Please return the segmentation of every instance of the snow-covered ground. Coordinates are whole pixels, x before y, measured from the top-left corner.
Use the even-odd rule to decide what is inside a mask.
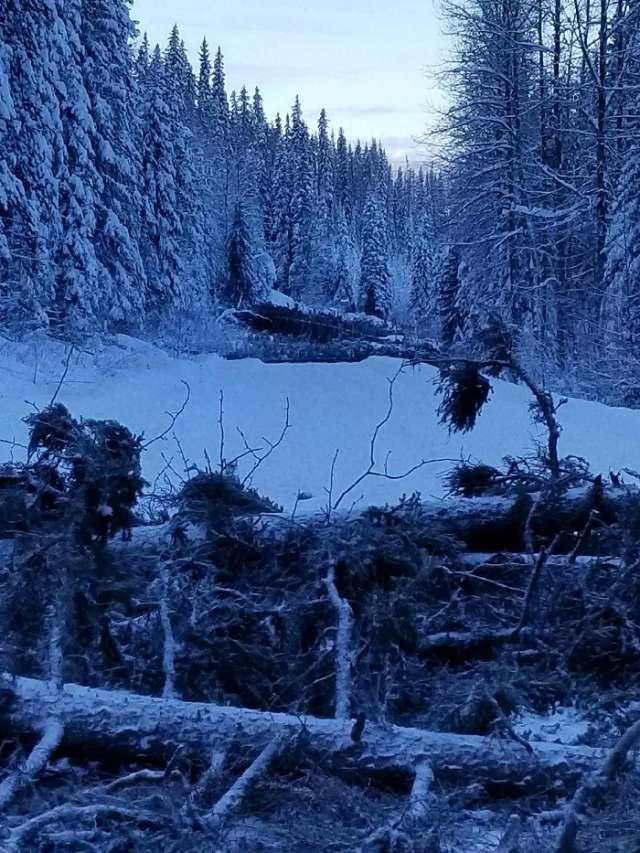
[[[376,357],[357,364],[264,364],[256,360],[228,361],[213,355],[178,359],[147,343],[122,336],[109,344],[72,354],[66,379],[57,397],[77,416],[116,419],[150,439],[162,432],[170,422],[167,412],[177,411],[185,399],[185,381],[190,387],[190,401],[169,436],[150,445],[144,456],[144,475],[152,483],[169,461],[178,472],[184,468],[176,437],[187,459],[202,466],[206,449],[214,463],[219,457],[218,409],[220,390],[224,394],[225,458],[233,458],[244,450],[240,428],[253,448],[267,448],[265,439],[276,440],[281,430],[289,397],[291,427],[282,444],[255,474],[254,485],[290,510],[300,491],[313,495],[297,511],[315,511],[326,505],[332,460],[336,452],[334,495],[343,489],[368,468],[370,441],[375,425],[386,414],[389,378],[397,371],[398,361]],[[473,433],[464,436],[452,435],[438,423],[433,367],[410,368],[396,381],[394,413],[380,433],[376,457],[381,471],[388,454],[389,473],[401,472],[424,459],[458,459],[463,456],[498,465],[503,456],[530,452],[539,433],[530,421],[527,390],[501,381],[494,382],[494,392]],[[0,439],[25,443],[26,429],[21,419],[35,406],[45,407],[55,391],[65,366],[66,347],[42,338],[18,345],[4,340],[0,344]],[[563,427],[560,452],[586,457],[596,472],[640,467],[640,411],[611,408],[592,402],[571,400],[559,411]],[[345,501],[344,508],[397,500],[401,494],[419,490],[425,498],[444,496],[443,474],[452,464],[445,461],[425,466],[405,480],[395,481],[370,476]],[[12,449],[5,444],[1,457],[8,458]],[[15,448],[16,459],[25,451]]]

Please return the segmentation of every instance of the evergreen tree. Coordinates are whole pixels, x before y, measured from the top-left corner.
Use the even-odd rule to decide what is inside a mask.
[[[425,228],[417,238],[414,244],[411,260],[411,284],[409,294],[409,308],[418,327],[423,328],[427,325],[432,304],[434,264],[432,238]]]
[[[255,235],[252,231],[250,217],[245,210],[242,203],[237,203],[233,221],[228,239],[226,252],[227,262],[226,276],[224,288],[224,297],[226,302],[236,308],[256,303],[267,296],[264,278],[261,279],[257,263],[257,257],[260,253],[256,245]]]
[[[59,94],[63,91],[61,67],[68,57],[67,35],[56,4],[26,4],[19,0],[10,0],[6,14],[0,15],[0,43],[3,49],[4,84],[2,88],[2,147],[1,164],[2,196],[0,214],[3,236],[2,295],[7,301],[0,308],[2,318],[25,319],[37,325],[46,324],[55,289],[57,274],[57,254],[62,232],[62,215],[58,189],[63,176],[65,149],[63,118]]]
[[[181,39],[178,27],[174,24],[164,55],[164,83],[165,95],[173,113],[180,121],[186,124],[190,123],[195,113],[197,82],[186,53],[184,43]]]
[[[328,134],[328,122],[326,110],[322,109],[318,123],[317,184],[318,214],[320,218],[328,223],[332,221],[334,200],[334,181],[335,183],[333,156],[331,141]]]
[[[253,96],[252,117],[254,144],[254,161],[256,173],[256,185],[257,197],[261,212],[264,238],[268,239],[271,231],[272,211],[273,174],[275,158],[275,151],[271,138],[270,130],[265,116],[263,102],[260,90],[256,88]]]
[[[332,302],[348,311],[354,310],[357,303],[356,292],[359,272],[357,252],[344,211],[339,209],[337,215],[337,256],[333,292],[331,296]]]
[[[105,307],[99,285],[103,277],[103,269],[96,255],[96,234],[98,199],[104,188],[104,181],[97,168],[93,144],[97,131],[91,112],[91,104],[82,73],[86,53],[81,40],[82,14],[81,0],[64,0],[64,26],[66,33],[66,48],[61,69],[63,86],[60,92],[63,121],[65,158],[60,189],[60,206],[62,217],[62,233],[57,255],[57,272],[55,290],[55,303],[50,310],[52,320],[58,325],[69,323],[85,325],[93,318],[103,316]]]
[[[303,120],[300,99],[296,97],[291,117],[290,146],[291,167],[293,183],[290,206],[290,239],[289,252],[290,262],[287,279],[287,292],[296,298],[302,297],[309,283],[311,257],[312,219],[314,211],[313,186],[313,171],[308,130]]]
[[[199,71],[196,88],[197,98],[197,113],[201,131],[204,134],[211,132],[213,111],[212,104],[212,92],[211,83],[212,69],[208,45],[205,37],[201,45],[199,53]]]
[[[174,125],[170,108],[167,104],[163,61],[159,46],[156,46],[150,63],[147,88],[145,94],[146,105],[143,140],[143,186],[144,216],[142,238],[142,255],[145,266],[148,285],[148,299],[150,307],[157,310],[177,301],[181,294],[181,275],[184,267],[181,250],[183,229],[178,202],[178,186],[177,155],[175,149]]]
[[[346,138],[343,129],[339,128],[336,150],[336,192],[335,197],[346,217],[348,222],[352,221],[354,202],[352,191],[351,166]]]
[[[135,63],[134,70],[136,78],[141,84],[146,84],[151,58],[150,46],[147,32],[145,32],[138,50]]]
[[[456,341],[462,330],[462,322],[459,303],[461,286],[460,277],[460,260],[458,252],[455,247],[450,247],[443,262],[438,284],[438,310],[440,321],[440,338],[445,347],[450,346]]]
[[[292,223],[292,205],[293,183],[292,165],[289,157],[290,127],[289,116],[285,121],[285,128],[279,140],[274,170],[273,201],[272,228],[270,236],[271,251],[276,266],[277,274],[276,286],[281,292],[289,293],[289,273],[292,261],[292,241],[291,237]]]
[[[26,202],[21,186],[9,164],[9,158],[5,156],[0,161],[0,272],[4,273],[0,278],[0,317],[9,307],[8,302],[9,292],[7,287],[8,277],[8,270],[12,255],[10,250],[7,232],[9,228],[9,210],[15,211]],[[10,89],[9,74],[11,51],[3,31],[5,25],[0,21],[0,147],[7,152],[10,138],[9,130],[16,118],[16,111]]]
[[[392,304],[391,279],[388,265],[387,228],[381,200],[379,194],[371,193],[365,209],[362,230],[362,248],[360,290],[360,296],[362,307],[365,313],[385,319],[389,316]]]
[[[82,39],[85,51],[83,71],[93,122],[92,144],[96,159],[96,167],[101,179],[96,199],[95,249],[100,268],[98,285],[102,303],[100,314],[107,319],[134,322],[142,317],[146,284],[142,260],[139,252],[142,166],[140,154],[141,130],[136,112],[136,96],[129,53],[129,43],[133,29],[125,0],[85,0],[82,12]]]

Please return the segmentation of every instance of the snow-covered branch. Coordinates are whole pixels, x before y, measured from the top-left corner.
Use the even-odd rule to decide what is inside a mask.
[[[336,612],[338,621],[335,646],[336,673],[335,718],[339,720],[348,719],[350,715],[351,693],[351,671],[353,660],[352,638],[353,624],[353,617],[351,607],[348,601],[340,596],[335,581],[335,566],[331,563],[325,580],[330,600]]]

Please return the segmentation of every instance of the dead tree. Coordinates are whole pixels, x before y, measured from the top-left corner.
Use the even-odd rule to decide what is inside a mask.
[[[335,567],[332,562],[325,579],[330,601],[336,611],[338,621],[335,645],[336,674],[335,709],[335,718],[339,720],[348,719],[350,715],[351,693],[351,671],[353,654],[352,649],[353,616],[351,607],[348,601],[340,595],[335,582]]]
[[[577,835],[580,822],[584,819],[586,811],[597,795],[605,792],[623,768],[631,751],[637,747],[640,742],[640,720],[627,729],[627,730],[607,756],[600,769],[593,773],[587,774],[577,790],[573,799],[567,808],[562,826],[555,848],[555,853],[578,853]]]
[[[212,740],[221,747],[234,742],[252,748],[263,747],[277,736],[294,737],[303,733],[309,749],[331,769],[351,777],[394,779],[409,790],[415,781],[418,767],[428,761],[437,778],[473,777],[480,782],[493,779],[516,782],[532,788],[558,777],[571,786],[586,772],[593,771],[602,759],[603,751],[592,748],[537,742],[532,753],[519,744],[474,735],[461,735],[370,723],[358,745],[353,743],[342,721],[338,720],[144,696],[126,692],[65,684],[61,692],[53,696],[48,683],[37,679],[5,676],[1,681],[12,696],[11,706],[0,715],[0,731],[24,735],[40,733],[43,721],[56,712],[64,722],[63,747],[82,747],[87,753],[171,759],[180,745],[183,754],[198,758],[210,752]]]

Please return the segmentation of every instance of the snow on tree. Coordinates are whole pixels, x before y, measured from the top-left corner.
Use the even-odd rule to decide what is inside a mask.
[[[357,290],[359,275],[358,253],[344,212],[339,208],[337,215],[336,240],[336,250],[337,254],[331,299],[334,304],[341,306],[348,311],[353,311],[357,303]]]
[[[386,320],[390,312],[392,301],[391,278],[388,263],[387,228],[381,197],[376,193],[371,193],[364,211],[362,230],[362,244],[360,290],[360,298],[362,309],[367,313]]]
[[[242,203],[238,201],[227,244],[227,267],[223,293],[225,300],[234,307],[238,308],[256,303],[266,298],[273,280],[273,274],[257,245],[250,218]]]
[[[458,252],[455,247],[450,247],[442,264],[440,276],[438,278],[438,311],[440,322],[440,336],[442,343],[446,346],[453,345],[461,331],[461,320],[459,302],[461,285],[460,280],[460,260]]]
[[[171,110],[167,102],[167,91],[164,80],[164,66],[160,48],[156,46],[150,64],[145,95],[145,109],[143,139],[143,190],[144,212],[141,249],[147,277],[147,299],[150,307],[155,310],[178,300],[181,294],[181,276],[183,269],[181,246],[183,229],[178,202],[178,182],[177,157],[172,130],[173,126]]]
[[[92,144],[101,181],[96,200],[96,225],[95,248],[100,267],[98,286],[102,300],[101,315],[114,321],[127,320],[130,324],[141,318],[144,310],[145,276],[140,250],[140,212],[143,206],[141,191],[140,127],[137,112],[137,102],[129,50],[132,28],[127,4],[122,0],[83,0],[82,39],[84,50],[83,77],[89,98],[94,128]]]
[[[640,148],[636,145],[631,148],[622,170],[611,217],[609,222],[606,245],[605,288],[603,304],[603,314],[610,334],[617,334],[637,352],[640,345]]]
[[[133,53],[130,39],[136,34],[124,0],[52,0],[38,7],[11,0],[10,13],[1,20],[2,142],[10,154],[0,164],[0,244],[5,311],[38,325],[53,321],[62,325],[134,326],[178,303],[186,309],[210,297],[217,305],[226,274],[227,242],[239,202],[252,224],[257,257],[272,256],[262,267],[262,281],[273,283],[284,292],[319,303],[352,305],[359,266],[355,246],[361,244],[366,200],[376,191],[389,228],[389,253],[405,256],[413,228],[412,204],[398,183],[398,210],[388,162],[379,143],[349,145],[343,130],[334,139],[325,109],[319,116],[317,133],[309,134],[298,98],[284,129],[280,118],[269,124],[259,88],[251,98],[243,85],[228,103],[221,48],[212,60],[206,40],[201,43],[197,76],[192,69],[177,25],[172,28],[165,51],[151,51],[146,33]],[[394,259],[389,268],[403,276],[406,261]],[[402,183],[407,187],[414,179],[408,169]]]
[[[409,302],[409,307],[417,326],[423,328],[429,324],[430,314],[433,309],[434,277],[435,272],[433,235],[429,233],[428,228],[424,228],[421,234],[416,237],[411,258],[411,268]]]
[[[66,48],[61,69],[63,87],[60,92],[65,157],[61,178],[60,205],[62,224],[61,242],[58,248],[54,303],[50,310],[52,321],[57,325],[67,324],[86,325],[92,317],[98,318],[106,311],[100,290],[103,273],[102,266],[96,254],[96,236],[98,199],[103,190],[104,180],[98,169],[94,142],[97,132],[91,109],[91,103],[82,72],[86,52],[81,40],[82,26],[82,0],[66,0],[64,7],[64,25],[66,33]]]
[[[4,196],[2,217],[4,236],[9,252],[5,252],[2,281],[8,293],[8,304],[0,308],[3,317],[20,318],[34,325],[48,324],[48,310],[54,295],[57,273],[57,252],[62,232],[61,203],[59,189],[65,158],[63,115],[59,96],[63,89],[61,68],[64,60],[68,61],[67,33],[55,4],[32,5],[12,0],[8,14],[0,16],[0,42],[3,48],[3,65],[6,75],[3,90],[11,98],[3,99],[3,140],[2,175]]]
[[[273,204],[271,220],[271,232],[269,236],[271,250],[277,270],[277,288],[284,293],[289,293],[289,272],[291,264],[291,209],[293,186],[293,179],[288,150],[290,135],[290,121],[287,115],[284,130],[279,137],[274,167],[273,192]]]
[[[15,210],[19,202],[23,202],[23,192],[22,187],[10,168],[8,158],[4,157],[0,163],[0,264],[8,266],[11,259],[11,253],[6,233],[8,221],[5,225],[5,220],[8,216],[10,207]],[[10,89],[9,78],[9,71],[11,50],[5,37],[0,42],[0,145],[4,151],[8,151],[10,124],[15,120],[16,112]],[[8,305],[9,292],[0,292],[0,305]],[[1,278],[4,290],[8,278],[6,274]]]

